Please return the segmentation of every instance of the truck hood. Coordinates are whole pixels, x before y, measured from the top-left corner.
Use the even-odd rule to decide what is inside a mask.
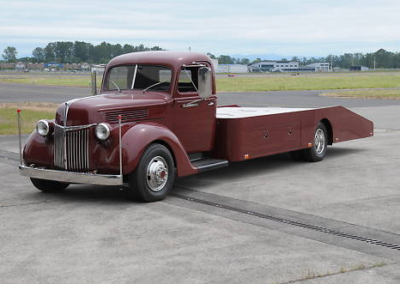
[[[104,122],[117,123],[118,115],[122,115],[123,122],[134,121],[144,119],[154,119],[162,117],[167,103],[167,97],[165,94],[153,93],[148,93],[144,94],[136,92],[132,93],[110,93],[76,99],[64,103],[59,106],[56,113],[56,123],[65,126],[73,126]],[[67,119],[65,125],[65,116]]]

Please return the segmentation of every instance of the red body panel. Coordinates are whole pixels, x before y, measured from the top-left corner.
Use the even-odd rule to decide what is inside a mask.
[[[41,167],[48,167],[53,168],[53,141],[47,139],[41,136],[34,130],[29,137],[24,148],[23,154],[23,158],[26,163],[30,165],[30,164],[34,164]]]
[[[198,106],[194,107],[186,108],[183,106],[199,98],[193,97],[177,98],[174,102],[174,125],[173,130],[188,153],[203,152],[211,151],[214,147],[216,118],[216,97],[212,96],[211,98],[203,101],[197,102]]]
[[[327,122],[327,129],[333,129],[332,137],[330,137],[333,143],[373,136],[373,123],[349,110],[342,107],[328,107],[330,108],[313,109],[293,112],[273,114],[252,117],[238,118],[217,119],[216,144],[213,153],[213,157],[233,161],[239,161],[301,149],[309,147],[313,142],[315,128],[320,121]]]
[[[185,150],[182,146],[179,140],[174,133],[164,126],[154,123],[141,123],[130,128],[124,135],[122,140],[123,154],[123,166],[124,164],[123,173],[126,174],[132,172],[136,167],[145,149],[152,143],[162,143],[170,149],[175,159],[175,165],[177,168],[177,172],[178,176],[183,176],[197,173],[197,171],[191,164]]]

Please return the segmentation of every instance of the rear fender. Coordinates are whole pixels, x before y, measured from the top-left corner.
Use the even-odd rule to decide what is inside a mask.
[[[162,144],[168,148],[173,156],[178,176],[184,176],[194,174],[199,171],[193,167],[184,149],[176,135],[164,126],[156,123],[141,123],[134,126],[125,132],[122,138],[123,166],[123,174],[129,174],[136,168],[145,149],[152,143],[158,143]]]

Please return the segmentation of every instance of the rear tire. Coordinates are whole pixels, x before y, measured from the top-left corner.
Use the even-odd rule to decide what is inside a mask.
[[[324,124],[320,122],[317,126],[315,131],[314,134],[314,139],[312,147],[309,148],[304,150],[303,155],[304,153],[304,158],[306,161],[313,162],[321,161],[326,156],[327,148],[327,140],[328,142],[327,130]]]
[[[49,180],[45,180],[33,178],[31,178],[31,181],[34,186],[39,190],[46,193],[59,192],[66,189],[69,185],[68,183],[63,183],[56,181]]]
[[[151,144],[144,152],[136,169],[128,176],[129,184],[129,188],[126,189],[129,198],[147,202],[151,202],[163,200],[171,190],[173,186],[175,175],[175,170],[173,158],[169,150],[165,146],[158,144]]]

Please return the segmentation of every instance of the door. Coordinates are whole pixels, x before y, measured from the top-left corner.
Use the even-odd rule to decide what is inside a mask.
[[[213,147],[216,122],[216,97],[212,96],[205,100],[200,100],[200,97],[196,94],[186,95],[174,99],[174,132],[177,136],[188,153],[202,152],[211,151]]]

